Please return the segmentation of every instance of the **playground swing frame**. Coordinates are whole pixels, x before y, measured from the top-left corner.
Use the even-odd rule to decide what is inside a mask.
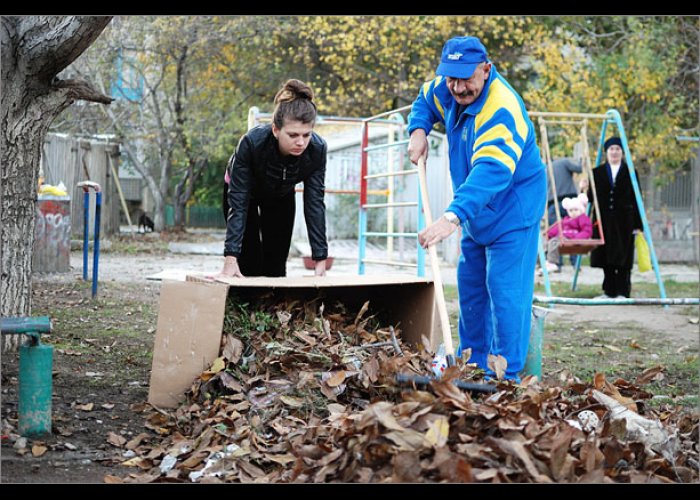
[[[603,149],[608,124],[616,125],[618,135],[621,140],[623,150],[633,189],[636,202],[642,222],[644,237],[648,245],[650,253],[650,258],[658,286],[661,299],[666,299],[666,294],[664,284],[660,274],[658,261],[652,239],[651,230],[647,218],[636,175],[633,159],[630,151],[625,129],[619,112],[615,109],[609,109],[605,114],[558,112],[538,112],[534,111],[529,113],[531,117],[539,117],[555,119],[602,119],[602,124],[595,165],[599,165],[604,153]],[[539,259],[543,271],[545,290],[548,297],[552,297],[551,286],[545,263],[546,262],[541,237],[539,243]],[[576,290],[578,276],[581,260],[580,255],[576,259],[575,270],[571,290]],[[595,193],[595,184],[590,185]],[[594,204],[598,200],[594,198]]]
[[[588,118],[583,118],[579,120],[554,120],[539,116],[538,121],[540,129],[542,148],[542,156],[547,168],[556,216],[556,222],[561,228],[562,218],[557,193],[556,185],[547,133],[547,124],[570,125],[580,125],[580,138],[583,149],[582,154],[582,166],[589,183],[593,195],[592,206],[595,212],[594,225],[598,230],[599,238],[577,239],[569,239],[561,231],[558,245],[560,254],[586,254],[597,247],[605,244],[602,222],[591,165],[587,131],[588,127]],[[546,235],[550,227],[547,210],[545,210],[545,224],[544,235]],[[586,214],[590,212],[587,207]]]

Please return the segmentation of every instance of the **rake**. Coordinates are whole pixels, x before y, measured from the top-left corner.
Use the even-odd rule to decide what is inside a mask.
[[[431,266],[442,335],[442,340],[445,347],[446,360],[448,367],[455,365],[455,353],[452,339],[451,328],[445,300],[442,277],[437,252],[436,245],[430,245],[428,250]],[[426,177],[425,155],[418,160],[418,172],[421,198],[425,219],[426,227],[432,225],[432,217],[429,200]],[[476,392],[494,392],[496,389],[494,385],[486,384],[466,383],[458,380],[454,380],[455,385],[464,390]],[[432,378],[399,374],[396,379],[399,384],[427,385]]]

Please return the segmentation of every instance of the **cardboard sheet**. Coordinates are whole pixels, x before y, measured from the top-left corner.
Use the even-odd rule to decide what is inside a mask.
[[[376,315],[381,325],[394,327],[404,342],[414,344],[421,342],[422,335],[429,338],[433,351],[440,342],[434,311],[434,286],[431,280],[405,275],[374,275],[302,276],[278,278],[232,278],[214,282],[201,275],[188,275],[185,282],[163,281],[161,288],[160,305],[153,357],[153,363],[148,402],[158,407],[172,408],[177,406],[196,377],[208,368],[219,352],[225,310],[226,300],[248,301],[270,294],[282,300],[319,300],[330,306],[340,301],[348,310],[359,311],[366,300],[370,302],[369,314]]]
[[[209,367],[219,354],[223,319],[228,287],[216,284],[164,281],[160,291],[160,304],[154,348],[148,402],[156,406],[168,408],[176,407],[196,377]]]

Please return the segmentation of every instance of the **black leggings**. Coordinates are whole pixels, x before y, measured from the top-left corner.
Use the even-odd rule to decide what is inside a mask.
[[[286,276],[286,262],[289,254],[295,217],[295,194],[293,190],[291,193],[281,198],[251,199],[249,204],[245,232],[242,244],[242,252],[238,262],[241,273],[245,276],[256,276],[279,277]]]

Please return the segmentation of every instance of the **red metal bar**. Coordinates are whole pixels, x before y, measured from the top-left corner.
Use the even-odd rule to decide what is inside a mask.
[[[368,128],[369,124],[367,121],[363,121],[362,127],[361,150],[361,164],[360,187],[360,207],[362,208],[367,202],[367,179],[364,178],[368,173],[368,153],[365,149],[368,147],[369,139]]]

